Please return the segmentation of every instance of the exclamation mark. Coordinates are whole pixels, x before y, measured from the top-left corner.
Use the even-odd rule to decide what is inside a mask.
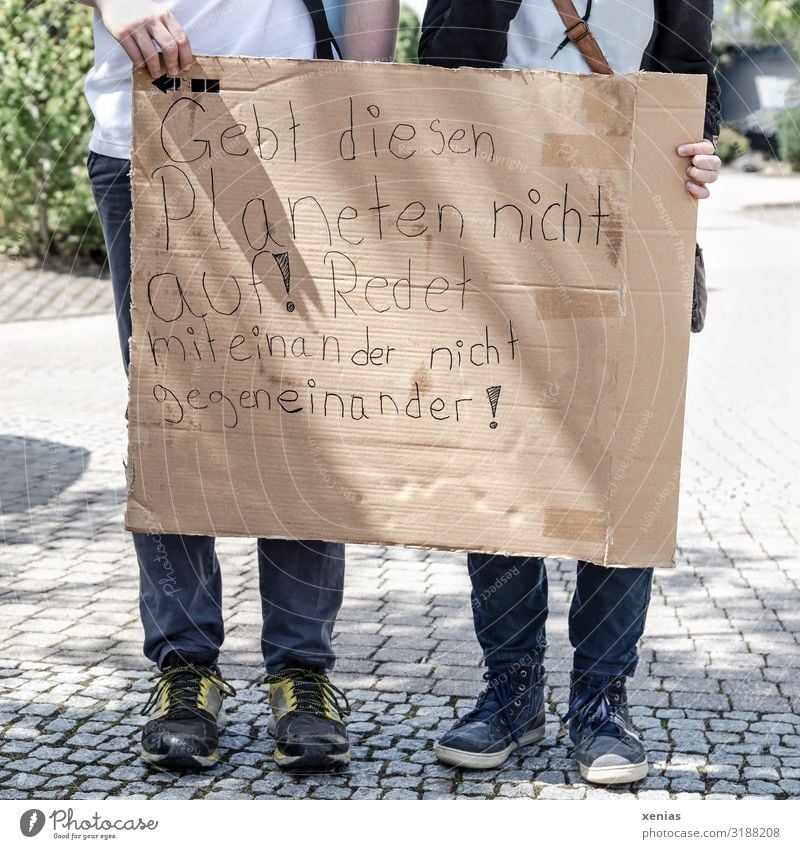
[[[495,420],[497,408],[501,390],[501,386],[492,386],[487,388],[487,393],[491,409],[493,419],[490,424],[490,428],[495,429],[498,425],[497,421]]]
[[[289,254],[285,253],[272,254],[275,261],[282,275],[285,288],[288,296],[290,291],[290,275]],[[288,312],[293,312],[295,308],[294,302],[288,300],[286,306]]]

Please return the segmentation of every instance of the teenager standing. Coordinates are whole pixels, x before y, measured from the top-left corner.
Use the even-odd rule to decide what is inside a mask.
[[[708,78],[704,139],[679,146],[677,153],[687,158],[686,189],[695,199],[709,196],[707,185],[715,180],[721,162],[714,154],[714,142],[719,130],[719,89],[714,76],[715,63],[711,48],[712,0],[576,0],[575,4],[546,0],[428,0],[419,48],[421,62],[446,66],[550,68],[559,71],[586,73],[590,68],[578,41],[592,37],[603,55],[591,68],[598,72],[652,71],[705,74]],[[545,722],[544,701],[547,600],[547,578],[543,559],[470,554],[468,567],[473,589],[473,611],[476,634],[484,653],[487,686],[471,709],[437,742],[436,753],[443,762],[462,767],[499,767],[516,748],[542,740]],[[574,651],[568,712],[565,717],[582,777],[595,783],[618,784],[643,779],[648,771],[647,754],[630,721],[625,682],[635,672],[651,591],[653,569],[603,568],[590,562],[578,561],[576,587],[569,614],[569,635]],[[517,578],[508,582],[500,580],[512,567]]]
[[[320,0],[97,0],[84,3],[94,7],[95,65],[86,77],[85,92],[96,120],[89,145],[88,169],[105,239],[115,298],[120,341],[126,372],[129,366],[130,310],[130,223],[131,69],[145,66],[153,78],[185,72],[196,53],[304,58],[339,58]],[[148,761],[167,768],[208,767],[218,760],[218,716],[224,697],[234,694],[216,666],[224,635],[221,576],[213,537],[133,533],[140,575],[140,609],[144,632],[144,654],[158,666],[159,678],[146,709],[155,712],[143,730],[142,755]],[[305,770],[337,768],[349,762],[349,745],[339,693],[326,675],[333,667],[332,631],[341,604],[344,573],[344,545],[328,541],[258,540],[258,564],[263,617],[261,646],[270,685],[270,705],[275,718],[276,761],[280,767]],[[365,60],[388,58],[393,52],[397,20],[397,0],[349,4],[344,2],[344,57]]]

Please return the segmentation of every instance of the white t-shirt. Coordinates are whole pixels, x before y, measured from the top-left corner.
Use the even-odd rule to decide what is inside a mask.
[[[310,16],[302,0],[164,0],[161,5],[171,10],[187,34],[194,53],[208,54],[311,58],[315,56],[315,36]],[[131,61],[123,49],[104,26],[98,12],[95,12],[94,30],[95,64],[86,77],[85,92],[96,122],[89,143],[90,150],[113,157],[126,159],[130,157],[131,133]]]
[[[563,39],[565,28],[552,0],[522,0],[520,8],[509,28],[507,53],[505,68],[545,68],[567,72],[588,73],[589,69],[578,47],[570,43],[566,45],[551,59],[553,52]],[[588,23],[590,29],[612,69],[619,73],[639,71],[644,51],[652,36],[654,25],[654,0],[594,0]],[[587,0],[575,0],[576,11],[581,15],[586,12]]]

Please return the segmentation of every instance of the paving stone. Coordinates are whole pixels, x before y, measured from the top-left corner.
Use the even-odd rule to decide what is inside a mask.
[[[376,800],[382,797],[382,791],[377,788],[358,788],[350,798],[357,800]]]
[[[494,791],[494,784],[487,782],[473,782],[465,780],[459,784],[459,790],[462,794],[480,797],[488,797],[492,795]]]
[[[498,785],[497,796],[511,798],[531,798],[535,795],[534,790],[534,784],[529,781],[509,782],[501,780]]]
[[[544,786],[537,795],[537,799],[582,799],[586,798],[586,789],[578,787],[570,788],[572,787]]]
[[[417,763],[412,763],[401,761],[396,761],[388,764],[384,773],[386,776],[403,775],[411,776],[421,774],[423,770],[423,766]]]
[[[45,783],[46,777],[32,773],[19,773],[13,778],[9,782],[12,786],[20,790],[28,790],[36,788]]]
[[[348,787],[328,786],[314,788],[313,794],[313,798],[334,800],[341,799],[349,799],[354,791]]]
[[[146,767],[142,766],[125,766],[114,770],[109,773],[109,777],[115,780],[122,781],[135,781],[147,775],[148,771]]]
[[[158,800],[187,800],[192,798],[195,793],[195,789],[191,787],[171,787],[157,793],[150,797],[150,798]]]
[[[671,779],[669,783],[670,790],[674,792],[686,792],[703,791],[705,788],[705,782],[696,778],[685,776]]]
[[[747,787],[748,793],[755,795],[770,795],[779,794],[781,790],[778,784],[771,782],[757,780],[747,781]]]
[[[746,767],[743,771],[743,776],[744,780],[759,779],[766,781],[777,781],[779,778],[778,770],[770,767],[754,767]]]
[[[53,775],[65,775],[74,773],[76,770],[76,765],[67,762],[58,761],[44,764],[41,768],[41,772]]]
[[[91,778],[83,782],[80,786],[82,792],[101,791],[111,791],[120,786],[119,782],[95,778]]]
[[[381,785],[388,788],[413,789],[417,788],[420,784],[420,777],[398,776],[396,777],[384,777],[381,781]]]
[[[68,787],[74,784],[74,779],[70,776],[62,775],[64,776],[58,776],[51,779],[46,782],[45,787],[54,789]]]
[[[736,781],[740,778],[740,771],[736,766],[727,764],[710,764],[705,767],[705,773],[709,778],[718,779],[728,779]]]

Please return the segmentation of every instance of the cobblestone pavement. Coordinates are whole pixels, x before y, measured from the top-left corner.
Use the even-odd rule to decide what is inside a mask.
[[[152,671],[141,656],[133,550],[122,526],[125,391],[112,315],[51,318],[16,312],[0,331],[3,395],[0,419],[2,546],[0,705],[0,797],[5,798],[370,798],[533,797],[537,798],[800,797],[800,683],[798,679],[800,496],[797,375],[800,362],[800,282],[796,260],[797,233],[780,216],[751,214],[760,203],[800,203],[800,181],[729,174],[703,211],[703,236],[712,291],[707,330],[692,341],[677,570],[658,570],[639,672],[631,684],[632,712],[651,753],[650,777],[634,787],[595,788],[584,785],[557,734],[556,715],[564,710],[570,666],[565,615],[574,581],[574,562],[550,562],[551,599],[548,701],[551,717],[544,745],[514,754],[504,769],[464,773],[436,764],[431,743],[478,692],[481,670],[472,630],[463,555],[350,546],[345,603],[336,636],[340,660],[333,680],[350,693],[353,764],[348,774],[295,778],[273,768],[258,650],[259,615],[253,542],[222,540],[228,631],[221,668],[240,693],[231,701],[221,764],[209,773],[180,776],[146,769],[135,755]],[[57,296],[72,284],[52,280]]]
[[[72,273],[50,271],[37,263],[22,259],[10,259],[0,255],[0,322],[37,320],[84,316],[109,312],[114,310],[114,298],[108,277],[83,271]]]

